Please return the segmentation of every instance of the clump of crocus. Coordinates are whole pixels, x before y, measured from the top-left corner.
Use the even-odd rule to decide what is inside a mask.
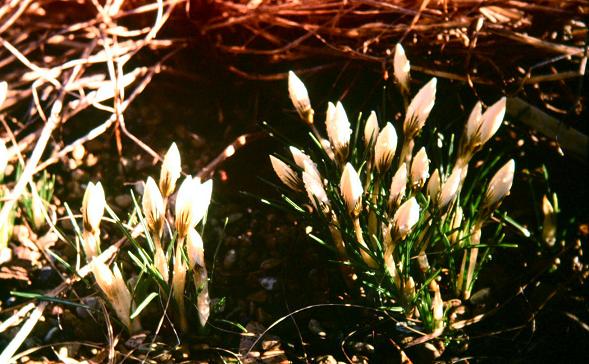
[[[311,219],[313,239],[335,246],[348,287],[360,284],[362,295],[370,296],[371,288],[380,287],[373,294],[381,305],[383,299],[402,306],[408,319],[428,320],[423,326],[437,332],[445,328],[445,299],[468,299],[478,272],[485,260],[476,259],[483,234],[482,227],[487,224],[503,198],[509,193],[515,169],[513,159],[500,169],[490,181],[486,189],[474,188],[463,194],[469,163],[474,156],[493,136],[502,123],[506,101],[502,99],[482,112],[482,104],[476,104],[468,119],[455,158],[437,166],[428,157],[429,145],[424,145],[421,135],[435,103],[437,82],[433,77],[406,105],[405,116],[398,125],[371,110],[362,127],[353,126],[342,102],[328,103],[325,116],[325,138],[313,124],[311,129],[316,148],[305,149],[289,146],[292,159],[270,156],[270,162],[280,181],[288,187],[288,204]],[[289,76],[289,93],[300,118],[309,126],[309,115],[315,115],[304,83],[291,72]],[[395,78],[404,96],[410,96],[409,63],[401,46],[397,45],[394,58]],[[439,272],[452,272],[440,281]],[[354,136],[352,130],[358,130],[362,135]],[[349,281],[350,275],[358,278]]]
[[[208,320],[209,312],[208,280],[204,257],[204,246],[200,235],[195,228],[203,219],[208,209],[212,193],[212,180],[201,182],[199,177],[186,176],[176,192],[173,222],[168,221],[167,215],[168,198],[174,194],[178,180],[181,174],[181,164],[180,155],[177,147],[174,142],[167,152],[161,169],[159,187],[150,176],[145,184],[142,207],[145,218],[147,232],[154,243],[154,252],[153,263],[161,278],[160,284],[166,291],[171,290],[175,302],[178,310],[178,320],[181,330],[185,332],[189,330],[189,325],[185,300],[187,285],[187,273],[192,272],[191,276],[194,284],[198,291],[196,299],[200,323],[203,327]],[[171,238],[175,238],[175,245],[171,257],[166,254],[169,249],[168,244],[172,242],[165,242],[164,226],[174,227]]]

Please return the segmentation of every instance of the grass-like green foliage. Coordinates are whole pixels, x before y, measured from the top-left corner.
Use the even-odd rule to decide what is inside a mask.
[[[472,157],[490,140],[502,123],[505,110],[505,98],[483,111],[480,102],[475,105],[457,142],[450,135],[444,138],[449,142],[443,147],[427,144],[420,136],[436,100],[436,79],[432,79],[408,102],[402,126],[380,122],[373,111],[367,118],[360,116],[351,124],[342,103],[328,104],[325,124],[326,138],[319,132],[314,119],[315,113],[303,82],[291,72],[289,76],[289,95],[300,117],[310,128],[311,147],[303,150],[290,146],[291,157],[271,156],[271,163],[279,179],[288,187],[284,194],[284,202],[312,226],[311,238],[332,249],[341,265],[341,272],[351,292],[356,292],[380,307],[402,306],[405,316],[418,324],[418,329],[439,334],[450,324],[448,311],[457,301],[469,298],[481,270],[495,248],[513,246],[504,242],[503,217],[495,212],[503,198],[509,194],[515,171],[514,160],[502,161],[502,156],[495,156],[476,168],[470,166]],[[395,75],[402,94],[408,99],[408,59],[395,59]],[[439,159],[445,163],[431,166],[427,153],[447,153]]]
[[[28,191],[20,199],[20,206],[15,204],[8,216],[8,220],[0,224],[0,252],[5,249],[10,241],[15,222],[20,223],[21,217],[26,219],[34,231],[39,231],[45,226],[50,209],[49,209],[53,195],[55,178],[45,171],[44,171],[39,178],[29,184]],[[15,170],[9,177],[5,175],[8,165],[8,151],[3,141],[0,140],[0,210],[4,204],[1,202],[9,194],[9,187],[19,180],[22,170],[21,164],[17,164],[13,166]]]

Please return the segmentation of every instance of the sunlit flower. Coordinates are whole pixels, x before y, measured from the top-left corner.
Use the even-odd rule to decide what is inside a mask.
[[[437,78],[432,78],[428,83],[419,90],[408,106],[403,126],[403,130],[406,137],[409,139],[413,138],[422,128],[434,105],[435,101]]]
[[[350,213],[353,213],[360,201],[361,197],[363,193],[363,189],[361,181],[358,174],[350,163],[347,163],[344,168],[340,182],[340,191]]]
[[[404,49],[400,43],[397,43],[395,47],[395,52],[393,60],[393,65],[394,77],[404,90],[409,90],[409,83],[410,63],[406,56]]]
[[[503,97],[498,101],[485,110],[485,111],[482,115],[482,123],[480,131],[480,143],[485,144],[497,131],[501,125],[503,121],[506,110],[506,99],[507,98]]]
[[[326,128],[330,143],[337,155],[343,155],[349,143],[351,133],[352,133],[346,112],[341,102],[337,102],[335,108],[332,103],[329,103],[326,121]]]
[[[470,114],[466,124],[464,132],[464,136],[468,144],[472,140],[479,138],[476,136],[479,135],[482,122],[482,106],[480,101],[478,101],[473,108]]]
[[[429,160],[426,151],[423,146],[414,157],[411,166],[411,179],[413,186],[420,187],[418,186],[423,186],[426,180],[429,176]]]
[[[288,88],[290,99],[299,115],[304,121],[309,123],[313,123],[313,111],[307,89],[302,81],[291,71],[289,71],[288,78]]]
[[[290,145],[289,149],[292,155],[293,159],[295,163],[299,168],[304,169],[304,165],[305,161],[307,161],[312,162],[309,156],[307,155],[302,151],[295,147],[291,146]]]
[[[489,184],[483,201],[483,207],[494,208],[505,196],[509,194],[513,181],[515,169],[515,163],[513,159],[511,159],[494,175]]]
[[[287,186],[293,190],[296,191],[300,190],[300,179],[294,170],[283,161],[273,156],[270,156],[270,160],[273,168],[275,172],[281,181]]]
[[[377,114],[372,110],[366,122],[364,129],[364,139],[365,147],[372,143],[374,143],[379,134],[379,128]]]
[[[310,201],[316,209],[320,207],[316,205],[316,200],[320,203],[325,205],[329,205],[329,201],[323,185],[322,179],[319,173],[313,163],[307,160],[304,164],[304,170],[302,176],[304,186],[307,193]]]
[[[82,205],[82,212],[84,228],[90,231],[95,231],[99,230],[99,226],[104,213],[105,206],[106,204],[104,191],[100,182],[96,183],[89,182],[84,195]]]
[[[454,200],[459,188],[461,180],[462,170],[458,168],[459,169],[454,169],[446,181],[443,183],[438,201],[438,207],[443,208],[447,205]]]
[[[419,205],[414,197],[412,197],[403,203],[398,209],[395,213],[393,217],[393,222],[394,230],[399,237],[403,238],[410,233],[415,224],[419,221],[419,217],[420,211]]]
[[[193,269],[197,266],[201,267],[205,267],[204,254],[204,247],[202,238],[198,232],[192,227],[189,231],[186,242],[187,251],[187,255],[189,263],[189,268]]]
[[[159,235],[163,227],[165,211],[164,201],[159,189],[152,177],[148,177],[144,190],[142,202],[142,207],[148,229],[152,232]]]
[[[383,129],[379,134],[374,148],[375,152],[375,164],[378,171],[382,173],[386,171],[390,166],[395,155],[397,144],[397,135],[393,126],[389,121]]]
[[[196,226],[204,216],[210,203],[212,192],[212,180],[201,183],[199,178],[187,176],[179,188],[176,199],[175,214],[176,218],[175,223],[179,238],[186,237],[190,228]]]
[[[100,249],[100,235],[99,231],[89,231],[85,229],[82,233],[81,241],[80,242],[85,255],[88,262],[90,262],[93,258],[97,256]]]
[[[169,149],[164,158],[161,169],[159,184],[160,190],[162,195],[166,198],[173,194],[176,186],[176,183],[181,174],[181,161],[179,151],[176,145],[176,143],[172,143]]]
[[[427,193],[431,200],[436,201],[440,192],[441,188],[441,181],[438,168],[437,170],[436,168],[430,177],[427,184]]]
[[[554,197],[554,206],[550,201],[546,195],[543,196],[542,209],[544,216],[542,230],[542,239],[548,246],[552,246],[556,243],[557,222],[558,202],[555,194]]]
[[[393,177],[390,188],[388,205],[390,209],[394,206],[398,205],[404,196],[406,188],[407,182],[407,168],[405,163],[403,162]]]

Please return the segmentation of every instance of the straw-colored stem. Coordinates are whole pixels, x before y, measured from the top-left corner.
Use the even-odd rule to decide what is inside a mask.
[[[399,162],[401,165],[404,161],[409,171],[410,169],[410,164],[412,156],[414,145],[415,143],[412,137],[408,137],[404,142],[402,148],[400,156]]]
[[[182,259],[182,248],[184,244],[184,237],[178,238],[174,262],[174,275],[172,279],[172,283],[173,295],[178,307],[181,332],[186,332],[188,329],[188,323],[186,317],[185,309],[184,292],[186,276],[186,265]]]
[[[368,221],[368,230],[371,237],[377,233],[378,222],[377,217],[376,211],[378,207],[378,199],[380,192],[380,176],[377,176],[374,183],[371,196],[371,207],[369,212]]]
[[[377,264],[370,254],[366,251],[369,249],[364,239],[362,229],[360,225],[360,221],[358,216],[353,216],[353,222],[356,239],[360,246],[360,252],[362,257],[364,261],[369,267],[373,268],[377,268]]]

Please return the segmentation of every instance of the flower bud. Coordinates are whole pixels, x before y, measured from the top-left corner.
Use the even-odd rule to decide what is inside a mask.
[[[329,206],[329,201],[323,185],[322,179],[319,173],[313,163],[309,161],[305,161],[304,166],[305,166],[302,177],[304,186],[307,193],[310,201],[316,210],[322,206],[317,206],[316,201],[324,205]]]
[[[415,224],[419,221],[419,217],[420,211],[419,205],[414,197],[411,197],[410,199],[403,203],[395,213],[393,217],[393,224],[395,233],[403,240],[406,236],[406,235],[410,233]]]
[[[392,208],[400,203],[405,193],[407,182],[407,168],[405,163],[403,162],[393,177],[390,188],[388,204],[390,209]]]
[[[159,236],[163,227],[165,215],[165,207],[163,199],[159,189],[152,177],[149,177],[146,182],[142,202],[142,207],[146,222],[147,227],[150,232]]]
[[[410,63],[406,56],[404,49],[400,43],[397,43],[395,47],[395,52],[393,60],[393,66],[394,76],[397,81],[403,90],[408,91],[409,89]]]
[[[104,191],[100,182],[96,183],[89,182],[84,195],[82,205],[82,212],[84,229],[90,231],[98,231],[101,220],[103,216],[106,203],[105,198]]]
[[[204,247],[202,238],[198,232],[192,227],[189,231],[186,242],[187,251],[187,255],[189,263],[189,268],[194,270],[195,266],[201,267],[205,267],[204,252]]]
[[[440,209],[444,208],[455,198],[457,193],[460,186],[462,171],[463,170],[459,168],[455,168],[447,179],[442,186],[441,192],[439,198],[437,202]]]
[[[419,90],[408,106],[403,126],[403,130],[406,138],[411,139],[421,130],[425,123],[428,116],[433,108],[435,101],[437,78],[432,78],[428,83]]]
[[[179,151],[177,147],[176,143],[172,143],[169,149],[164,158],[161,169],[160,176],[159,185],[161,193],[165,199],[166,198],[173,194],[176,186],[176,183],[181,174],[181,161]]]
[[[556,194],[554,196],[554,207],[546,195],[543,196],[542,210],[544,217],[542,229],[542,239],[548,246],[553,247],[556,241],[557,223],[558,202],[557,199]]]
[[[312,161],[309,156],[297,148],[290,145],[289,149],[292,155],[293,159],[295,163],[299,168],[304,169],[304,165],[305,161],[311,162],[312,164]]]
[[[363,193],[363,189],[361,181],[358,174],[350,163],[347,163],[344,168],[340,182],[340,191],[348,209],[348,212],[352,214],[355,210],[360,202]]]
[[[513,159],[511,159],[494,175],[489,184],[483,201],[483,206],[486,208],[495,208],[504,197],[509,194],[513,181],[515,169],[515,164]]]
[[[331,102],[328,106],[328,116],[326,119],[326,128],[330,143],[336,154],[341,156],[344,155],[349,143],[351,133],[352,133],[346,112],[341,102],[337,102],[335,108]]]
[[[273,156],[270,156],[270,160],[273,168],[276,174],[283,183],[290,188],[295,191],[300,190],[300,184],[301,180],[293,169],[281,160]]]
[[[310,124],[314,123],[313,122],[313,111],[308,93],[306,88],[303,82],[291,71],[289,71],[288,78],[288,89],[290,98],[295,108],[301,119]]]
[[[411,180],[414,187],[422,187],[429,175],[429,162],[427,154],[423,146],[418,152],[413,159],[411,166]]]
[[[438,199],[441,188],[441,182],[440,178],[439,171],[438,169],[435,169],[428,181],[427,186],[427,191],[428,195],[432,201],[436,201]]]
[[[389,121],[383,129],[379,134],[374,148],[375,152],[375,163],[377,170],[381,173],[385,172],[390,166],[394,157],[397,145],[397,135],[393,126]]]
[[[364,140],[365,146],[369,146],[370,144],[375,142],[377,137],[379,133],[379,129],[378,120],[375,112],[372,110],[366,122],[364,129]]]
[[[204,216],[210,203],[212,191],[212,180],[209,180],[204,183],[200,182],[199,178],[187,176],[179,188],[176,200],[175,213],[176,219],[175,223],[179,238],[186,237],[190,228],[195,227]]]
[[[501,125],[503,121],[506,110],[506,98],[502,97],[499,101],[489,107],[482,115],[482,122],[480,132],[480,144],[485,144],[497,131]]]

